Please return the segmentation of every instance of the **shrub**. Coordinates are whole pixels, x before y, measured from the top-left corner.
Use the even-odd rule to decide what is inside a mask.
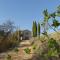
[[[33,45],[33,50],[37,49],[36,48],[36,45]]]
[[[47,54],[48,57],[54,56],[58,57],[58,53],[57,50],[49,50]]]
[[[48,48],[51,49],[51,48],[57,50],[59,52],[60,52],[60,48],[58,43],[56,41],[56,39],[55,41],[52,37],[48,42]]]
[[[32,49],[26,48],[23,50],[28,54],[30,54],[31,50]]]
[[[19,42],[18,38],[16,33],[15,35],[15,32],[11,34],[8,35],[10,36],[4,37],[5,36],[0,36],[1,37],[2,37],[0,40],[0,52],[2,52],[6,51],[10,49],[12,49],[19,45],[20,40]]]
[[[56,40],[55,41],[52,37],[48,42],[48,47],[51,48],[55,48],[57,43]]]

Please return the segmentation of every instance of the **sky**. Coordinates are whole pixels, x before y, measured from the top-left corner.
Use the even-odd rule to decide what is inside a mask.
[[[27,29],[31,30],[32,28],[32,23],[35,19],[37,22],[41,22],[43,19],[43,12],[42,14],[43,10],[47,8],[49,12],[51,12],[55,11],[58,5],[60,5],[60,0],[0,0],[0,24],[1,24],[6,21],[9,20],[13,21],[15,25],[16,26],[20,28],[21,29]]]

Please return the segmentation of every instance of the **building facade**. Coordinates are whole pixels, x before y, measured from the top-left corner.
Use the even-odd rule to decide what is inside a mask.
[[[23,30],[22,32],[21,30],[21,36],[20,34],[21,40],[29,40],[31,37],[31,31],[27,30]]]

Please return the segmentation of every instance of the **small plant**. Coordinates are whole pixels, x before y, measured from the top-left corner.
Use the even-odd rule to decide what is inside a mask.
[[[47,56],[48,54],[48,57],[54,56],[58,57],[58,53],[57,50],[49,50]]]
[[[37,49],[36,48],[36,45],[33,45],[33,50]]]
[[[57,50],[59,53],[60,51],[59,45],[56,41],[56,39],[55,41],[52,37],[48,42],[48,48],[58,49]]]
[[[11,54],[10,56],[8,53],[7,60],[11,60]]]
[[[57,43],[55,39],[51,38],[48,42],[48,46],[49,50],[47,54],[49,57],[54,56],[58,56],[60,52],[59,44]]]
[[[23,50],[28,54],[30,54],[31,50],[32,49],[26,48]]]
[[[52,37],[51,39],[49,39],[48,43],[48,47],[51,48],[55,48],[57,43],[56,40],[55,41]]]

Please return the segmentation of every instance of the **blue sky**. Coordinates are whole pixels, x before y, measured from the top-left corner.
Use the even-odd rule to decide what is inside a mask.
[[[1,24],[7,20],[9,20],[9,19],[13,21],[14,22],[16,26],[20,27],[20,29],[27,29],[31,30],[32,26],[32,24],[33,20],[37,20],[35,21],[40,22],[43,20],[43,13],[42,15],[43,10],[47,8],[49,12],[51,12],[55,11],[57,6],[60,5],[60,0],[0,0],[0,24]]]

